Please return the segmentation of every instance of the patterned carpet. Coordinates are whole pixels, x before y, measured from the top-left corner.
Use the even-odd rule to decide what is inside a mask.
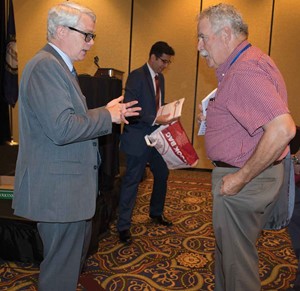
[[[181,170],[171,171],[168,186],[168,192],[165,210],[165,215],[174,222],[173,226],[169,228],[152,224],[148,218],[149,200],[152,184],[152,175],[147,172],[147,178],[140,184],[138,200],[134,211],[132,231],[134,242],[130,247],[119,243],[115,222],[111,225],[110,232],[105,234],[99,244],[98,252],[88,259],[77,290],[81,291],[85,290],[92,291],[102,290],[119,291],[190,290],[188,291],[214,290],[214,277],[213,273],[214,265],[214,237],[212,227],[212,205],[210,177],[210,172]],[[294,279],[297,263],[286,229],[279,231],[264,231],[258,242],[260,261],[260,272],[262,283],[262,290],[286,290]],[[37,290],[38,269],[37,265],[0,261],[0,290]]]

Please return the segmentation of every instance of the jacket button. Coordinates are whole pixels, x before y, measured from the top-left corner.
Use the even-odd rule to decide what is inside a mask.
[[[97,146],[97,143],[95,142],[93,142],[93,146]]]
[[[94,170],[97,170],[98,167],[95,165],[94,166]]]

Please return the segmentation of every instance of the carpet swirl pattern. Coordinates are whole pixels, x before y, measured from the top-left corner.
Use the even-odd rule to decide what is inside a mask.
[[[210,172],[200,171],[176,170],[170,173],[165,211],[166,217],[173,221],[173,226],[167,227],[152,224],[148,216],[149,208],[149,201],[152,188],[152,175],[148,172],[147,177],[140,185],[136,206],[134,210],[132,228],[133,244],[127,246],[120,243],[118,237],[115,222],[111,225],[110,232],[105,234],[100,241],[98,252],[88,258],[77,291],[85,290],[94,291],[98,290],[121,291],[187,290],[191,291],[208,290],[214,290],[214,237],[212,225],[212,200],[211,193]],[[287,231],[284,229],[279,231],[263,231],[258,243],[260,262],[260,273],[262,284],[262,290],[287,290],[295,277],[297,263]],[[37,290],[38,267],[31,264],[0,261],[0,290]]]

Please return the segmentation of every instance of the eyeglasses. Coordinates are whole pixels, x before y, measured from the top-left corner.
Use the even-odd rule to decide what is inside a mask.
[[[157,57],[165,64],[171,64],[171,60],[167,60],[160,57]]]
[[[93,39],[94,40],[96,36],[96,34],[91,33],[87,33],[72,27],[68,27],[69,29],[77,32],[85,36],[85,40],[84,38],[85,42],[89,43],[87,42],[89,42]]]

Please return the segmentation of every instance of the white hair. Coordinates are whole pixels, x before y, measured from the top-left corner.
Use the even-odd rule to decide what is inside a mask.
[[[78,24],[81,14],[85,14],[89,15],[94,22],[96,22],[96,16],[94,12],[88,8],[85,7],[73,2],[64,2],[55,6],[50,9],[48,13],[47,34],[47,39],[49,40],[55,38],[56,30],[58,26],[67,26],[74,27]]]
[[[235,7],[229,4],[220,3],[220,4],[209,7],[201,12],[198,18],[199,21],[204,18],[208,18],[212,26],[213,31],[215,32],[221,29],[226,25],[230,26],[235,34],[238,35],[242,34],[248,38],[248,25],[244,21],[241,14],[235,9]]]

